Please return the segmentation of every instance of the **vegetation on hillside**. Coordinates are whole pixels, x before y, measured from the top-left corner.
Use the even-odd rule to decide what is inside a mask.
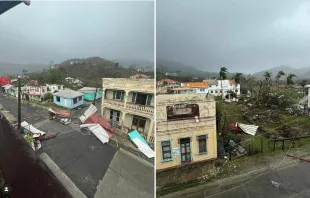
[[[127,78],[137,73],[143,73],[152,77],[154,77],[153,72],[138,72],[136,68],[131,67],[127,68],[123,68],[119,63],[112,62],[98,57],[93,57],[85,59],[70,59],[59,64],[55,65],[55,69],[46,70],[42,72],[39,72],[30,74],[31,78],[37,80],[41,83],[60,84],[64,84],[67,88],[78,89],[71,84],[64,81],[66,77],[78,78],[80,80],[85,83],[85,86],[101,87],[102,83],[102,78]]]

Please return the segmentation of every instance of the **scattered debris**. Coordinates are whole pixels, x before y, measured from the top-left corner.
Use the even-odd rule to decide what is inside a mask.
[[[155,153],[150,147],[137,130],[135,130],[129,133],[128,134],[128,135],[133,143],[137,146],[140,151],[145,154],[148,158],[152,158],[155,157]]]
[[[24,120],[21,124],[21,126],[32,133],[33,133],[33,138],[38,138],[36,137],[42,136],[46,133],[34,127],[30,124],[25,121]]]

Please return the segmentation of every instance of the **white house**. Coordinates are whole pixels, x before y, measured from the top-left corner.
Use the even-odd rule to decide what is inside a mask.
[[[53,93],[58,90],[62,90],[63,89],[63,85],[59,85],[53,84],[54,85],[45,84],[47,85],[42,85],[35,80],[30,80],[24,87],[24,93],[26,94],[25,98],[30,100],[37,101],[41,101],[45,98],[43,98],[46,93]]]
[[[188,94],[192,93],[206,95],[206,94],[210,94],[214,96],[218,96],[229,97],[229,92],[233,92],[236,93],[237,97],[240,95],[240,84],[236,84],[234,80],[207,80],[203,82],[195,82],[181,83],[181,87],[177,88],[174,88],[173,90],[175,94]]]

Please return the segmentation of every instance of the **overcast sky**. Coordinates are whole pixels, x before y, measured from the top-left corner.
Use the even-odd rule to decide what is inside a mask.
[[[211,0],[157,0],[157,58],[176,61],[209,71],[217,71],[221,66],[225,66],[231,71],[249,72],[258,71],[281,65],[288,65],[294,67],[310,67],[310,0]]]
[[[48,63],[52,60],[56,63],[72,58],[79,57],[98,56],[108,59],[129,59],[153,61],[154,57],[154,3],[151,1],[133,1],[129,2],[109,1],[37,1],[33,0],[29,7],[23,4],[17,6],[0,16],[0,61],[4,62],[21,63]]]

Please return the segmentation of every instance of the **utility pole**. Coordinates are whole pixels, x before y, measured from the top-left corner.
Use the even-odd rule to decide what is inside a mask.
[[[95,97],[94,95],[93,105],[95,105],[97,94],[98,88],[96,88]]]
[[[18,129],[20,132],[21,128],[21,76],[18,76]]]

